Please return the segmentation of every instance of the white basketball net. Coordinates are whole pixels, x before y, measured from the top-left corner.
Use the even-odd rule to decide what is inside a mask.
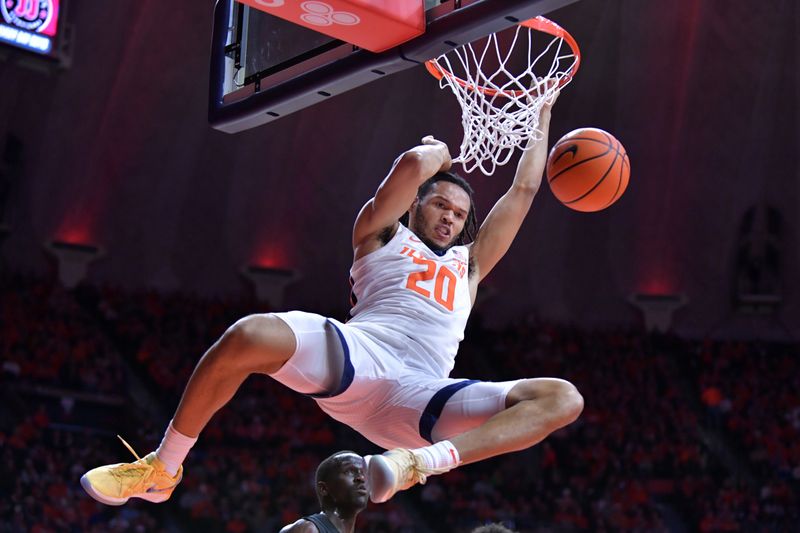
[[[504,44],[495,33],[477,43],[468,43],[438,57],[429,63],[442,72],[440,88],[449,87],[455,95],[462,109],[462,122],[464,133],[459,156],[452,161],[461,163],[466,173],[478,168],[486,175],[492,175],[497,167],[507,163],[517,147],[527,150],[542,138],[539,122],[540,108],[547,102],[551,102],[558,90],[570,81],[579,57],[561,37],[553,37],[545,49],[537,55],[534,51],[534,37],[552,37],[543,32],[517,25],[511,44]],[[516,63],[523,52],[527,52],[527,68],[515,75],[507,67],[513,56]],[[515,47],[527,47],[514,54]]]

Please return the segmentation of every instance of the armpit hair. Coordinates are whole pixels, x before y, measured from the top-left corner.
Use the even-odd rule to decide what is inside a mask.
[[[388,242],[392,239],[393,235],[393,226],[388,226],[382,230],[378,235],[378,240],[384,245],[388,244]]]

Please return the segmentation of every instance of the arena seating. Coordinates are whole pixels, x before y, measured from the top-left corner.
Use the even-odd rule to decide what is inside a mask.
[[[359,518],[357,531],[413,532],[421,519],[434,531],[467,531],[479,524],[499,521],[518,531],[660,531],[684,529],[706,531],[789,531],[797,522],[800,443],[800,377],[797,346],[726,341],[690,341],[626,330],[592,331],[530,319],[496,332],[472,321],[453,375],[498,380],[552,375],[572,381],[584,395],[586,407],[579,420],[530,450],[463,467],[411,490],[387,504],[369,507]],[[119,433],[143,454],[157,446],[164,429],[125,394],[130,372],[141,379],[169,417],[201,353],[239,316],[266,309],[250,301],[210,301],[190,296],[87,286],[71,293],[44,279],[15,275],[2,278],[0,315],[3,398],[10,407],[0,418],[3,493],[12,495],[0,502],[0,531],[157,531],[170,525],[200,531],[271,531],[317,509],[313,486],[314,469],[320,460],[340,448],[372,453],[377,449],[352,431],[328,419],[313,402],[262,376],[251,376],[231,403],[215,416],[186,462],[187,475],[171,504],[157,506],[138,501],[117,509],[100,505],[85,496],[76,481],[89,466],[129,459],[113,433]],[[719,442],[738,463],[734,464],[712,442]]]

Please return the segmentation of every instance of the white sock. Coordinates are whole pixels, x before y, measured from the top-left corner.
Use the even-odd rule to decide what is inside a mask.
[[[156,452],[157,458],[165,465],[165,469],[171,476],[175,476],[190,450],[197,441],[197,437],[192,438],[182,434],[175,429],[170,421],[161,443]]]
[[[424,463],[428,468],[448,471],[458,466],[461,462],[459,454],[457,450],[450,441],[444,440],[433,445],[421,448],[410,450],[416,455],[422,459]]]

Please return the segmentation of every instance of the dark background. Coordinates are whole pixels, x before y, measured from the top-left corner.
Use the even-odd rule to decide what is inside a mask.
[[[49,74],[21,67],[13,60],[0,62],[0,142],[6,141],[1,168],[5,193],[3,221],[11,230],[1,253],[14,270],[45,271],[49,264],[42,243],[54,239],[101,245],[106,255],[88,271],[91,282],[235,296],[246,289],[239,271],[247,263],[297,269],[305,277],[289,289],[285,307],[327,311],[346,308],[351,222],[398,154],[431,133],[458,147],[461,129],[457,105],[421,68],[394,75],[249,132],[230,136],[210,129],[206,121],[212,4],[187,0],[90,2],[73,0],[65,19],[76,28],[71,69]],[[582,214],[559,205],[544,185],[510,253],[485,282],[486,299],[477,310],[499,322],[533,312],[549,319],[587,324],[636,322],[638,315],[626,299],[633,292],[686,294],[690,303],[676,315],[676,329],[692,336],[739,330],[732,305],[743,264],[761,264],[761,276],[773,280],[766,292],[782,294],[779,322],[796,333],[800,324],[798,257],[798,101],[800,97],[800,8],[794,0],[652,0],[583,0],[549,15],[574,35],[583,51],[583,67],[555,107],[550,142],[576,127],[591,126],[610,130],[627,147],[633,167],[629,189],[619,203],[599,214]],[[516,159],[492,177],[469,176],[476,189],[481,217],[509,185]],[[743,230],[744,214],[753,207],[762,215],[768,205],[774,211],[771,227],[759,215]]]

